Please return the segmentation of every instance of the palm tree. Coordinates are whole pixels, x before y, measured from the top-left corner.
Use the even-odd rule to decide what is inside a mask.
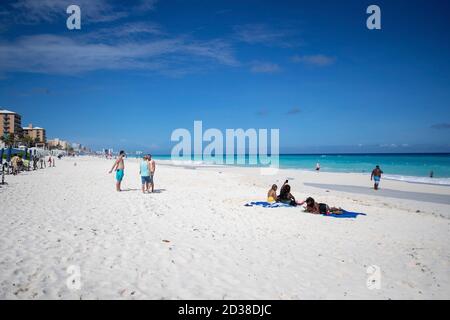
[[[31,147],[34,146],[34,142],[33,138],[32,138],[28,136],[24,136],[21,138],[21,142],[25,144],[27,147]]]
[[[7,146],[9,146],[13,147],[16,139],[15,138],[14,134],[8,134],[4,141]]]

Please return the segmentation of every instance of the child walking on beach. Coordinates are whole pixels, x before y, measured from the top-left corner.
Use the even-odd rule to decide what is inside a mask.
[[[121,183],[124,176],[124,161],[125,153],[123,150],[119,152],[119,156],[115,162],[109,173],[113,173],[112,172],[114,169],[116,173],[116,191],[120,192],[121,190]]]

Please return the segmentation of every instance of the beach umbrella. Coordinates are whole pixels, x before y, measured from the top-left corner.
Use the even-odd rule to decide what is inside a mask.
[[[4,148],[2,148],[0,152],[0,158],[1,172],[1,176],[2,176],[1,180],[1,184],[4,185],[5,181],[4,183],[4,176],[5,172],[4,171],[3,162]]]
[[[30,151],[30,155],[28,155],[28,149],[26,146],[25,150],[24,161],[27,160],[28,157],[28,164],[27,168],[29,171],[31,160],[31,149]]]
[[[12,147],[10,146],[8,149],[7,153],[6,162],[8,162],[8,164],[11,160]]]

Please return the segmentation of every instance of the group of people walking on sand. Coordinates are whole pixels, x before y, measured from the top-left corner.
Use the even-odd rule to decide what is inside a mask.
[[[142,189],[143,193],[154,193],[154,175],[156,167],[155,162],[150,154],[143,156],[140,162],[139,167],[139,172],[141,177]],[[121,183],[123,179],[125,166],[124,159],[126,155],[124,151],[120,151],[118,157],[114,163],[109,173],[115,171],[116,177],[116,191],[122,191],[121,187]]]

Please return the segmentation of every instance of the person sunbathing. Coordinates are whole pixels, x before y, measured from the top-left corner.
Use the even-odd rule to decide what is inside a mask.
[[[324,203],[317,203],[312,197],[308,197],[302,204],[306,202],[306,206],[305,211],[310,213],[317,214],[332,214],[330,213],[336,214],[340,214],[344,211],[341,208],[331,207]]]
[[[291,205],[291,206],[295,206],[303,204],[303,202],[301,203],[296,201],[295,197],[290,193],[291,189],[290,184],[289,186],[288,181],[287,179],[281,188],[279,196],[277,198],[277,202],[279,202]]]
[[[268,192],[267,197],[267,202],[275,202],[277,198],[277,192],[276,194],[277,189],[277,185],[275,184],[273,184],[271,188]]]

